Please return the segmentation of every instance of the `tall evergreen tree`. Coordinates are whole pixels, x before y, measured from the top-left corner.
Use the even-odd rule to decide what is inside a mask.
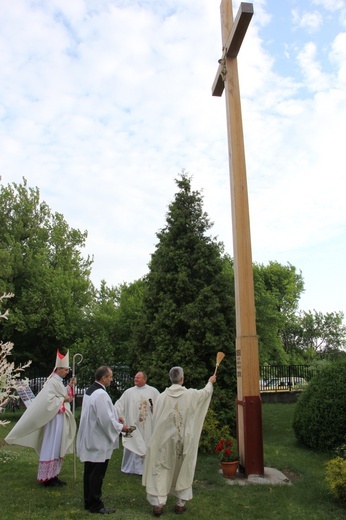
[[[202,387],[214,370],[217,350],[225,352],[226,357],[219,372],[218,383],[215,389],[218,398],[212,401],[222,409],[229,411],[233,404],[236,391],[235,356],[234,342],[235,331],[233,270],[229,258],[223,256],[223,246],[207,233],[212,226],[207,215],[203,210],[203,199],[200,192],[191,190],[191,179],[184,173],[175,181],[179,189],[169,207],[166,219],[166,226],[156,234],[159,240],[151,259],[147,279],[147,285],[143,298],[143,312],[139,322],[133,346],[132,366],[147,370],[150,378],[150,383],[162,390],[169,384],[168,371],[172,366],[179,365],[184,368],[186,385],[190,387]]]

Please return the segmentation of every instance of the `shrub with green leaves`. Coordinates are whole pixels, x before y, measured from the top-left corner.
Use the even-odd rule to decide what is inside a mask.
[[[333,451],[346,442],[346,410],[345,406],[346,398],[346,362],[342,361],[328,364],[322,368],[318,372],[309,383],[308,387],[304,390],[297,403],[293,423],[293,427],[297,440],[309,447],[313,449],[325,452]]]
[[[346,459],[339,456],[329,461],[326,465],[326,480],[332,493],[336,498],[346,502]]]
[[[218,443],[221,438],[230,437],[230,428],[225,425],[221,426],[215,411],[209,408],[204,423],[202,430],[199,446],[199,451],[203,453],[208,453],[210,454],[215,452],[215,447]]]

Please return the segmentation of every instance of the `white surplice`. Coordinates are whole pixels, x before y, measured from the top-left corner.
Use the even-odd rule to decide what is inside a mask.
[[[119,446],[119,435],[122,431],[123,425],[119,422],[110,397],[104,388],[99,385],[101,387],[93,391],[89,396],[86,392],[84,395],[79,429],[77,437],[77,452],[78,456],[82,462],[104,462],[111,458],[113,450]]]

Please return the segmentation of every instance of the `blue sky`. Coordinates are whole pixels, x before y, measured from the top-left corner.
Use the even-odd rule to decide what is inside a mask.
[[[4,184],[20,182],[24,175],[30,186],[38,186],[43,200],[55,211],[63,214],[70,226],[89,231],[85,252],[94,256],[92,279],[97,286],[103,278],[109,286],[132,281],[144,275],[157,241],[156,232],[164,226],[167,208],[176,191],[175,179],[183,169],[193,176],[193,188],[203,191],[205,209],[214,225],[212,231],[225,245],[226,251],[232,255],[232,232],[229,189],[225,99],[210,96],[221,52],[219,1],[207,0],[49,0],[18,0],[11,2],[0,0],[1,13],[0,22],[0,175]],[[255,12],[238,57],[249,195],[253,262],[267,264],[270,260],[293,264],[302,272],[306,287],[300,306],[302,310],[346,311],[344,267],[346,263],[345,161],[344,157],[346,121],[346,4],[344,0],[258,0],[253,2]],[[234,17],[241,3],[234,2]]]

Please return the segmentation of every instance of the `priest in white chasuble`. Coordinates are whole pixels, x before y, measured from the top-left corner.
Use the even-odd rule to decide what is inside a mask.
[[[169,494],[173,494],[176,498],[175,512],[179,514],[186,510],[186,502],[192,499],[192,486],[197,458],[200,435],[213,392],[213,385],[216,381],[216,375],[211,376],[206,386],[202,390],[188,389],[183,386],[184,380],[184,373],[182,367],[173,367],[168,374],[172,385],[161,394],[157,400],[154,412],[154,422],[153,433],[147,451],[144,464],[142,483],[146,488],[147,500],[153,507],[153,516],[161,516]]]
[[[114,407],[119,417],[123,418],[126,424],[132,425],[136,426],[136,430],[132,432],[131,436],[123,437],[122,441],[124,449],[123,454],[121,470],[124,473],[142,475],[143,471],[144,459],[147,447],[151,438],[153,421],[153,413],[156,401],[159,395],[158,390],[147,383],[147,376],[145,372],[141,371],[134,376],[134,386],[126,390],[118,400],[114,403]]]

